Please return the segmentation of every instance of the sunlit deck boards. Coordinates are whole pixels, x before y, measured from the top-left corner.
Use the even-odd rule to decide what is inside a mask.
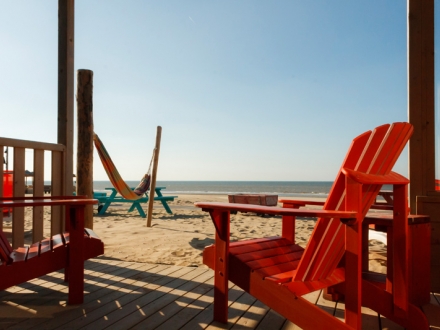
[[[84,304],[77,306],[66,306],[67,287],[63,282],[63,274],[56,272],[9,289],[0,293],[0,329],[29,329],[33,328],[56,329],[101,329],[109,327],[115,329],[224,329],[224,325],[212,323],[212,311],[213,291],[212,287],[213,273],[211,269],[125,262],[100,258],[87,261],[85,265],[86,294]],[[231,306],[229,314],[229,328],[266,329],[298,329],[292,324],[237,287],[231,287],[229,297]],[[365,329],[380,329],[380,323],[384,329],[402,329],[365,308],[363,317]],[[339,317],[343,317],[343,305],[330,302],[323,299],[318,291],[307,297],[327,311]],[[440,308],[439,297],[432,295],[433,308]],[[433,317],[439,318],[438,310],[432,310]]]

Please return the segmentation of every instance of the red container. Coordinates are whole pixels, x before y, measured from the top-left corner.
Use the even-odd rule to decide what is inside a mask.
[[[12,197],[13,195],[13,171],[4,171],[3,180],[3,197]],[[12,209],[3,208],[3,213],[4,215],[8,215],[12,210]]]

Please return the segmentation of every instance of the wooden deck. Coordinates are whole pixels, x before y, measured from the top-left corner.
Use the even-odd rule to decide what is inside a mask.
[[[126,262],[101,258],[86,261],[85,280],[85,303],[78,306],[66,306],[67,289],[61,272],[56,272],[9,289],[0,293],[0,329],[105,329],[226,329],[299,329],[297,327],[266,306],[235,286],[230,287],[230,299],[229,322],[227,326],[212,322],[213,282],[213,270],[201,268]],[[368,309],[364,309],[363,323],[365,329],[403,329]],[[343,317],[343,304],[325,301],[318,292],[308,295],[308,298],[322,308],[338,317]],[[427,310],[433,329],[440,329],[440,295],[432,294],[432,303]]]

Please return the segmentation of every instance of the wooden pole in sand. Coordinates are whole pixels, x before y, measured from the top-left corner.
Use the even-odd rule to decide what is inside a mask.
[[[77,127],[78,131],[77,152],[77,183],[76,192],[77,196],[84,195],[93,199],[93,135],[94,131],[93,118],[93,72],[90,70],[78,70],[77,75]],[[86,205],[84,223],[86,228],[93,229],[93,205]]]
[[[152,173],[150,189],[150,193],[148,206],[147,223],[147,227],[151,227],[152,215],[153,207],[156,182],[158,163],[160,150],[161,134],[162,130],[161,126],[158,126],[157,129],[156,139],[156,143],[154,151],[154,155]]]

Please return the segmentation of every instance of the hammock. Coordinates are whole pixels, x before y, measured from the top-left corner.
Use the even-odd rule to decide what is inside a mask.
[[[149,188],[151,179],[150,173],[153,157],[154,159],[154,152],[153,154],[148,171],[143,177],[137,187],[133,190],[127,185],[120,175],[109,155],[102,142],[96,134],[94,134],[94,143],[97,150],[102,163],[113,186],[123,198],[130,200],[135,200],[140,199]]]

